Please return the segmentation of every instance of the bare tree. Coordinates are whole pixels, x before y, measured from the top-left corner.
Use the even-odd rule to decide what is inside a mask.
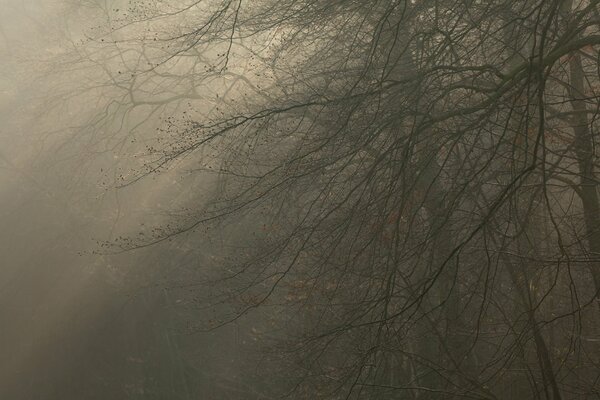
[[[294,394],[312,398],[390,398],[405,394],[414,398],[568,398],[598,394],[597,364],[600,351],[592,338],[598,334],[600,217],[596,166],[599,18],[596,1],[379,1],[263,0],[255,2],[217,1],[137,3],[108,10],[109,25],[77,49],[82,63],[96,66],[108,77],[100,90],[111,98],[100,115],[88,124],[102,142],[120,129],[119,119],[131,118],[133,127],[111,137],[116,147],[132,139],[149,143],[139,168],[118,178],[122,190],[168,168],[201,177],[217,175],[218,188],[210,200],[198,208],[194,186],[177,192],[190,206],[174,212],[174,222],[141,239],[127,238],[115,244],[125,250],[149,246],[172,239],[189,244],[197,232],[240,230],[239,247],[222,264],[225,300],[234,310],[217,327],[263,309],[282,309],[298,318],[280,318],[290,335],[281,354],[299,361],[284,372],[297,375]],[[157,135],[143,131],[157,121],[154,116],[165,118]]]

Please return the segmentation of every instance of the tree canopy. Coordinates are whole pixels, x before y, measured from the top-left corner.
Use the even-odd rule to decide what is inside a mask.
[[[123,157],[109,162],[115,190],[123,192],[159,176],[174,177],[165,199],[169,221],[104,244],[108,251],[127,251],[171,242],[182,260],[219,236],[224,247],[207,249],[202,267],[192,263],[185,275],[191,282],[210,269],[208,285],[197,285],[187,301],[220,303],[222,313],[212,321],[194,321],[193,330],[216,329],[248,318],[260,320],[257,337],[274,347],[265,373],[273,377],[268,393],[296,398],[533,399],[569,399],[598,397],[600,350],[600,200],[598,192],[598,149],[600,17],[597,1],[419,0],[238,0],[152,1],[78,2],[98,9],[105,20],[55,59],[74,67],[75,84],[56,92],[64,103],[91,95],[97,98],[98,112],[83,120],[66,143],[88,140]]]

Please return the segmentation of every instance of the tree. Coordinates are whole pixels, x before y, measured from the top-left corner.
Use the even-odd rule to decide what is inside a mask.
[[[298,325],[288,325],[289,334],[298,339],[286,346],[303,352],[294,386],[299,397],[389,398],[405,392],[414,398],[502,398],[510,396],[556,399],[596,393],[598,346],[585,338],[598,332],[600,218],[596,171],[598,17],[597,2],[541,2],[421,0],[417,1],[265,0],[255,2],[219,1],[137,3],[111,10],[119,19],[83,47],[96,49],[91,60],[106,71],[121,100],[98,121],[129,115],[135,127],[118,140],[131,139],[155,112],[168,116],[144,156],[143,167],[118,182],[124,189],[170,167],[219,177],[213,198],[198,208],[193,186],[184,193],[189,207],[148,239],[127,239],[116,244],[126,251],[168,240],[192,240],[194,232],[214,232],[233,220],[245,237],[236,242],[245,246],[230,256],[224,270],[233,313],[218,326],[267,307],[294,310]]]

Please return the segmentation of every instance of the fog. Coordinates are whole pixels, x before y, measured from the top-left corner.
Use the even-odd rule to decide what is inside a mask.
[[[95,26],[97,13],[93,2],[68,2],[3,0],[0,6],[0,222],[2,228],[0,243],[0,399],[119,399],[142,398],[220,398],[215,387],[221,375],[225,378],[235,373],[234,355],[236,344],[227,328],[218,335],[194,334],[179,326],[165,287],[179,284],[173,280],[177,264],[156,260],[157,254],[168,254],[169,248],[117,255],[112,251],[101,251],[101,242],[114,240],[118,235],[136,233],[144,222],[150,225],[162,218],[146,212],[159,202],[163,191],[172,190],[172,177],[165,177],[127,191],[115,189],[114,164],[126,153],[108,149],[102,137],[97,140],[80,123],[94,118],[102,104],[93,94],[79,97],[72,101],[67,97],[84,91],[91,80],[76,72],[76,61],[69,65],[73,43]],[[179,335],[194,342],[193,356],[207,371],[184,371],[178,347]],[[190,375],[195,377],[195,382],[186,382]],[[125,160],[119,168],[129,168]]]
[[[415,399],[588,399],[600,397],[600,245],[599,138],[600,118],[600,10],[596,1],[330,0],[0,0],[0,361],[0,399]]]

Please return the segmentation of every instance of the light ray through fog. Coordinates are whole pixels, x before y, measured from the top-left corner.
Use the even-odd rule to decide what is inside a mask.
[[[600,14],[596,1],[334,0],[0,0],[0,345],[0,399],[240,399],[542,399],[549,400],[590,398],[600,392],[600,313],[600,195],[598,191]]]

